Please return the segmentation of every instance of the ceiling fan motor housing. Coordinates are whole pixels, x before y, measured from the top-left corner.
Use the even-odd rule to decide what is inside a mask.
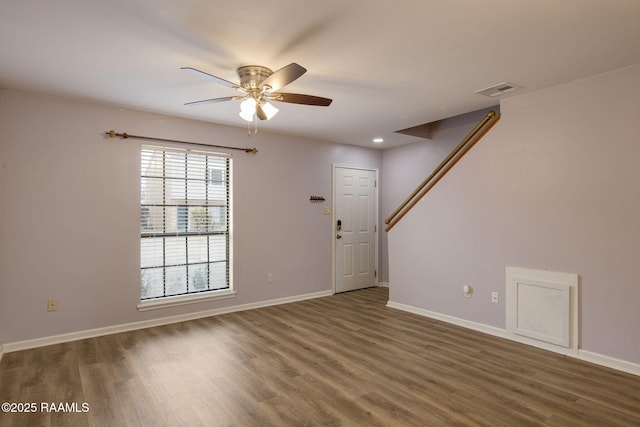
[[[249,65],[237,68],[237,74],[240,79],[240,84],[243,88],[248,90],[260,88],[263,81],[270,76],[273,72],[272,70],[266,67],[253,65]]]

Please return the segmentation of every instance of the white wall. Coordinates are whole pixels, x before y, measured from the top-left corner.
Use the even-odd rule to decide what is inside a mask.
[[[505,265],[580,274],[580,347],[586,351],[633,363],[640,363],[640,334],[636,331],[640,321],[640,166],[640,65],[505,99],[501,104],[502,119],[389,234],[390,299],[394,302],[497,328],[505,328],[505,305],[490,304],[490,291],[499,291],[504,301],[505,283]],[[476,291],[471,299],[464,298],[461,288],[466,283]],[[399,172],[388,167],[385,159],[385,179]]]
[[[332,246],[331,216],[322,214],[322,206],[331,206],[331,182],[332,162],[381,168],[381,151],[263,133],[249,139],[245,129],[164,116],[91,103],[2,89],[0,93],[0,291],[0,344],[4,344],[103,327],[323,291],[331,290]],[[136,309],[139,298],[139,155],[140,140],[108,139],[101,134],[111,129],[120,132],[226,145],[259,148],[256,155],[234,152],[234,267],[236,298],[141,312]],[[48,298],[58,298],[58,312],[48,313],[46,307]],[[309,195],[323,195],[327,200],[325,204],[309,203]],[[273,273],[273,284],[266,284],[267,272]]]

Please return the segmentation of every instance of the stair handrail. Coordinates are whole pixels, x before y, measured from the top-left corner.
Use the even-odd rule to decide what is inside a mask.
[[[478,140],[482,138],[495,123],[500,119],[501,115],[492,110],[487,113],[487,114],[476,126],[449,154],[434,170],[405,200],[384,222],[388,225],[385,229],[387,232],[395,226],[411,209],[457,162]]]

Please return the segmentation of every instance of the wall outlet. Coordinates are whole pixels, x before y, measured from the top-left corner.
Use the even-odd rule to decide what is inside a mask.
[[[267,276],[267,283],[271,284],[272,282],[273,284],[273,273],[268,273]]]
[[[491,303],[498,304],[499,302],[499,293],[497,292],[491,292]]]
[[[48,302],[47,310],[48,312],[52,312],[57,311],[58,307],[58,300],[56,299],[49,299]]]

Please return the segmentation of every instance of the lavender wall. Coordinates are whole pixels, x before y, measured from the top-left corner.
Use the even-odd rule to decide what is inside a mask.
[[[640,167],[640,65],[505,99],[501,105],[502,119],[389,235],[390,299],[395,302],[473,322],[500,328],[505,328],[505,305],[490,303],[490,291],[499,291],[504,301],[505,265],[580,274],[580,349],[632,363],[640,363],[640,336],[635,327],[640,324],[640,265],[638,261],[640,254]],[[393,158],[393,168],[387,158],[392,155],[413,156],[408,148],[397,152],[393,150],[384,153],[385,178],[408,173],[400,158]],[[464,298],[461,288],[467,283],[476,291],[471,299]]]
[[[331,176],[333,163],[381,168],[381,151],[265,133],[249,138],[243,129],[117,108],[99,104],[6,90],[0,92],[0,270],[0,344],[7,343],[224,307],[331,290],[332,232],[331,216],[322,214],[322,206],[331,206]],[[256,155],[234,152],[234,212],[235,298],[142,312],[136,309],[139,297],[139,141],[108,139],[101,134],[110,129],[138,134],[235,146],[256,146],[260,152]],[[53,314],[46,312],[48,298],[59,299],[59,310]],[[326,196],[326,204],[313,204],[308,201],[310,195]],[[267,272],[273,273],[273,284],[266,284]]]
[[[426,139],[421,142],[403,146],[383,151],[383,173],[381,177],[383,191],[381,199],[381,205],[383,221],[400,206],[403,202],[432,172],[456,146],[485,116],[489,110],[499,112],[499,105],[495,107],[461,115],[440,121],[434,124],[431,139]],[[386,267],[381,276],[382,282],[389,282],[388,259],[388,244],[387,233],[383,233],[381,250],[382,258],[381,265]]]

